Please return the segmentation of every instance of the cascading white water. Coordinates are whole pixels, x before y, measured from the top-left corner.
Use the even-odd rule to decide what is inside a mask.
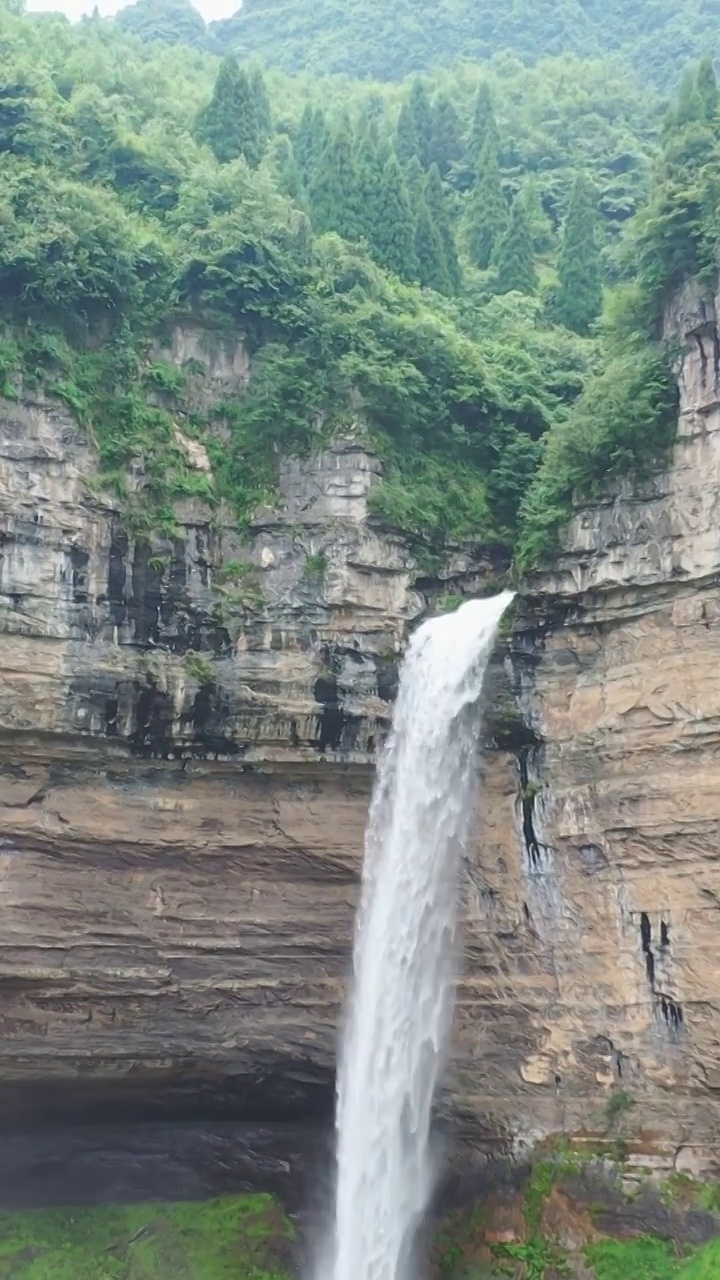
[[[452,1013],[457,905],[461,854],[476,784],[478,708],[484,674],[497,626],[513,595],[508,591],[492,599],[468,602],[453,614],[427,621],[413,637],[404,663],[391,737],[378,773],[367,833],[362,898],[356,927],[354,977],[340,1063],[337,1123],[337,1180],[333,1231],[320,1280],[411,1280],[413,1239],[433,1188],[429,1145],[433,1096],[443,1062]]]

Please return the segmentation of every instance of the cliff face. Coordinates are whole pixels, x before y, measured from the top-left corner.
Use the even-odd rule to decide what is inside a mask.
[[[227,516],[188,503],[175,538],[151,547],[135,541],[96,484],[94,450],[67,414],[30,397],[4,406],[0,427],[0,984],[0,1095],[7,1104],[29,1101],[35,1114],[123,1107],[155,1114],[194,1108],[260,1116],[327,1114],[331,1108],[335,1032],[346,970],[372,762],[389,721],[400,649],[409,628],[444,591],[477,591],[499,566],[456,559],[442,581],[415,562],[403,539],[372,527],[366,502],[379,470],[357,432],[318,459],[283,464],[278,511],[261,512],[244,543]],[[680,375],[683,411],[672,467],[632,497],[621,495],[578,513],[554,571],[533,583],[509,648],[498,652],[483,768],[484,793],[465,883],[466,955],[447,1105],[476,1149],[516,1148],[559,1129],[613,1135],[610,1093],[623,1088],[636,1104],[623,1123],[643,1162],[704,1168],[717,1148],[720,1087],[720,1022],[714,965],[720,918],[717,797],[720,522],[716,515],[720,453],[720,398],[715,311],[687,296],[669,320],[687,347]],[[187,328],[174,335],[173,358],[204,361],[198,396],[241,389],[250,368],[242,347],[208,350],[205,336]],[[201,445],[184,442],[199,469],[209,465]]]

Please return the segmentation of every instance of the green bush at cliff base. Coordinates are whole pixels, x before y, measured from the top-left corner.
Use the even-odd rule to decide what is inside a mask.
[[[597,1280],[717,1280],[720,1276],[720,1240],[713,1241],[689,1258],[680,1261],[676,1256],[672,1244],[668,1241],[648,1236],[630,1240],[603,1240],[590,1245],[586,1248],[586,1258],[593,1268]]]
[[[278,1261],[278,1254],[293,1236],[292,1226],[271,1196],[259,1195],[227,1198],[199,1204],[153,1204],[0,1214],[0,1280],[240,1280],[288,1280],[288,1273]]]
[[[720,1240],[714,1240],[693,1257],[681,1266],[678,1280],[717,1280],[720,1275]]]

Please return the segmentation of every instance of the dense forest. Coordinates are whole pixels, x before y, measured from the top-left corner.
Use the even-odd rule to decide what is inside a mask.
[[[575,49],[526,64],[507,50],[452,65],[450,45],[433,72],[394,83],[287,72],[224,52],[187,0],[141,0],[112,22],[93,17],[73,26],[57,15],[24,15],[19,0],[0,0],[3,72],[0,84],[0,303],[3,313],[0,384],[8,397],[39,385],[68,404],[98,441],[105,485],[114,487],[140,530],[172,532],[174,499],[189,494],[233,502],[240,522],[272,494],[278,453],[313,450],[350,422],[361,424],[385,463],[385,479],[374,497],[375,513],[435,553],[448,538],[504,545],[527,567],[551,549],[577,495],[661,460],[674,432],[674,392],[660,324],[665,299],[686,275],[712,273],[716,258],[719,111],[714,69],[709,55],[689,66],[670,105],[622,60],[597,58],[598,41],[568,43],[562,33],[566,8],[599,30],[598,6],[518,4],[518,30],[544,29],[533,50]],[[191,373],[152,359],[153,342],[177,316],[190,313],[218,331],[243,332],[253,353],[253,374],[247,394],[199,416],[185,396]],[[674,50],[673,79],[712,4],[668,3],[650,6],[664,32],[688,18],[687,39]],[[192,472],[173,435],[176,422],[208,443],[215,477]],[[620,30],[640,6],[616,0],[606,34]],[[499,22],[508,11],[495,4],[483,7],[484,23]],[[267,7],[267,33],[289,3]],[[259,4],[242,12],[259,24]],[[144,485],[127,485],[131,466]],[[324,35],[341,38],[329,19]]]
[[[207,27],[189,0],[138,0],[119,13],[118,23],[146,39],[191,43],[219,54],[235,51],[241,59],[258,58],[265,64],[294,73],[309,71],[316,75],[343,74],[353,78],[399,79],[463,61],[487,61],[506,50],[531,65],[545,57],[572,53],[584,59],[618,57],[661,88],[674,87],[682,67],[707,52],[720,18],[720,0],[509,0],[504,6],[493,0],[373,0],[316,0],[310,6],[302,0],[244,0],[235,16]]]
[[[676,80],[679,66],[704,54],[720,19],[720,0],[508,0],[503,5],[493,0],[394,0],[327,0],[245,0],[235,17],[214,25],[214,35],[225,44],[229,43],[243,56],[256,56],[288,71],[311,70],[317,74],[342,73],[352,76],[394,80],[461,60],[487,60],[506,49],[532,64],[542,57],[572,53],[587,59],[619,54],[627,59],[639,73],[661,86]]]

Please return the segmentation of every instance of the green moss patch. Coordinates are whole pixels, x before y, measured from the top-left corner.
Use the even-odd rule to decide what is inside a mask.
[[[271,1196],[256,1195],[218,1199],[205,1203],[154,1204],[0,1214],[0,1280],[288,1280],[287,1260],[293,1233],[292,1225]]]

